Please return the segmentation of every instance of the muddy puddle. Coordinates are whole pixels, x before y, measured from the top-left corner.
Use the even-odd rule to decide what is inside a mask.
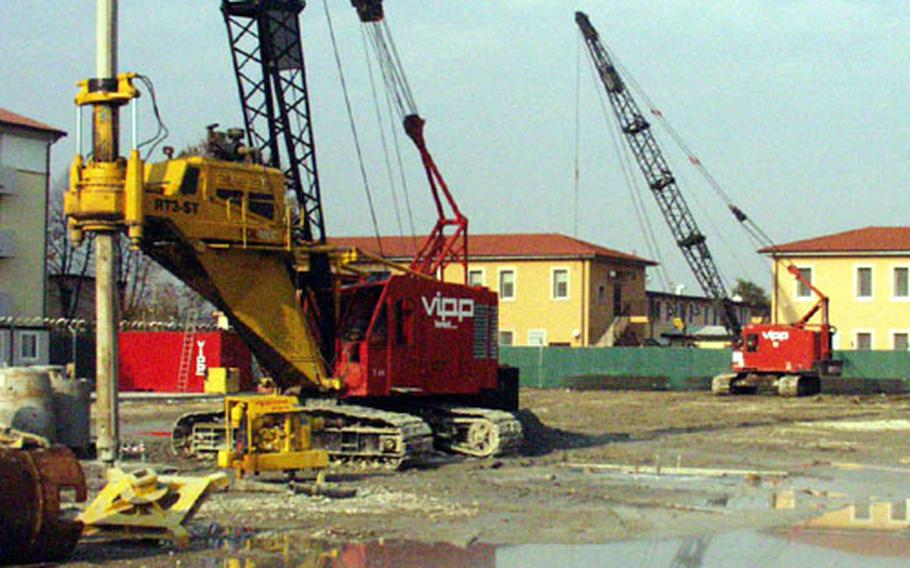
[[[491,568],[632,566],[667,567],[864,566],[906,566],[910,556],[910,519],[908,513],[910,499],[891,502],[866,501],[823,513],[789,527],[760,530],[739,530],[717,534],[680,538],[653,538],[598,544],[571,545],[559,544],[497,545],[479,542],[464,545],[393,540],[340,543],[317,539],[292,531],[235,531],[216,537],[194,539],[193,551],[154,551],[141,544],[118,544],[119,551],[105,560],[126,560],[146,566],[196,566],[236,568],[291,566],[335,568],[383,568],[462,567]],[[791,502],[784,491],[774,503],[785,510]],[[82,548],[81,560],[89,560],[90,551]]]

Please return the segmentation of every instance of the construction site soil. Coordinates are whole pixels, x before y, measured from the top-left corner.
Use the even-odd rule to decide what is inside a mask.
[[[73,562],[115,560],[134,565],[172,564],[177,558],[190,564],[238,554],[239,544],[251,535],[292,535],[292,542],[350,543],[386,540],[455,545],[591,544],[634,539],[662,539],[726,533],[739,530],[762,531],[781,530],[866,499],[902,500],[910,497],[906,482],[910,459],[910,398],[893,396],[820,396],[796,399],[761,396],[718,398],[702,392],[522,390],[520,418],[526,438],[519,454],[486,460],[440,455],[428,464],[398,472],[337,471],[327,476],[335,486],[356,489],[356,496],[340,499],[292,494],[279,479],[262,479],[250,492],[233,489],[212,496],[197,513],[191,527],[195,537],[189,551],[162,544],[132,544],[85,541],[78,546]],[[148,466],[190,475],[212,472],[213,463],[174,459],[162,434],[176,417],[187,411],[218,407],[219,401],[125,401],[121,406],[122,437],[125,445],[143,444],[145,464],[125,462],[126,467]],[[99,466],[86,463],[93,493],[102,486]]]

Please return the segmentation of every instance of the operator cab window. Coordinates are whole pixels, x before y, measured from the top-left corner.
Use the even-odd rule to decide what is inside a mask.
[[[747,352],[754,352],[758,351],[759,340],[758,339],[758,334],[747,334],[745,343]]]

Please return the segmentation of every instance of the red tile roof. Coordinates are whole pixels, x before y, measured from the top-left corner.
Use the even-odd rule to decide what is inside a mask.
[[[37,121],[18,114],[0,107],[0,124],[6,125],[10,125],[28,129],[40,131],[49,133],[53,135],[55,140],[66,135],[66,132]]]
[[[655,266],[655,262],[641,257],[607,248],[557,233],[542,234],[534,233],[531,234],[469,234],[469,253],[472,258],[593,258],[597,257],[617,261]],[[382,237],[382,251],[387,258],[408,258],[413,256],[416,250],[423,242],[425,236],[417,236],[416,241],[410,237]],[[337,246],[353,246],[375,254],[379,253],[376,237],[340,237],[329,239],[330,243]]]
[[[761,249],[759,252],[768,254],[781,253],[824,253],[847,252],[861,252],[865,253],[878,252],[910,251],[910,227],[870,227],[863,228],[802,240]]]

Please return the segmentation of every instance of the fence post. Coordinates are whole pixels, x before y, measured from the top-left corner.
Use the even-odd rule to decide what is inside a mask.
[[[538,347],[539,356],[538,354],[538,388],[542,388],[543,384],[543,358],[544,360],[543,351],[543,347],[542,345]]]

